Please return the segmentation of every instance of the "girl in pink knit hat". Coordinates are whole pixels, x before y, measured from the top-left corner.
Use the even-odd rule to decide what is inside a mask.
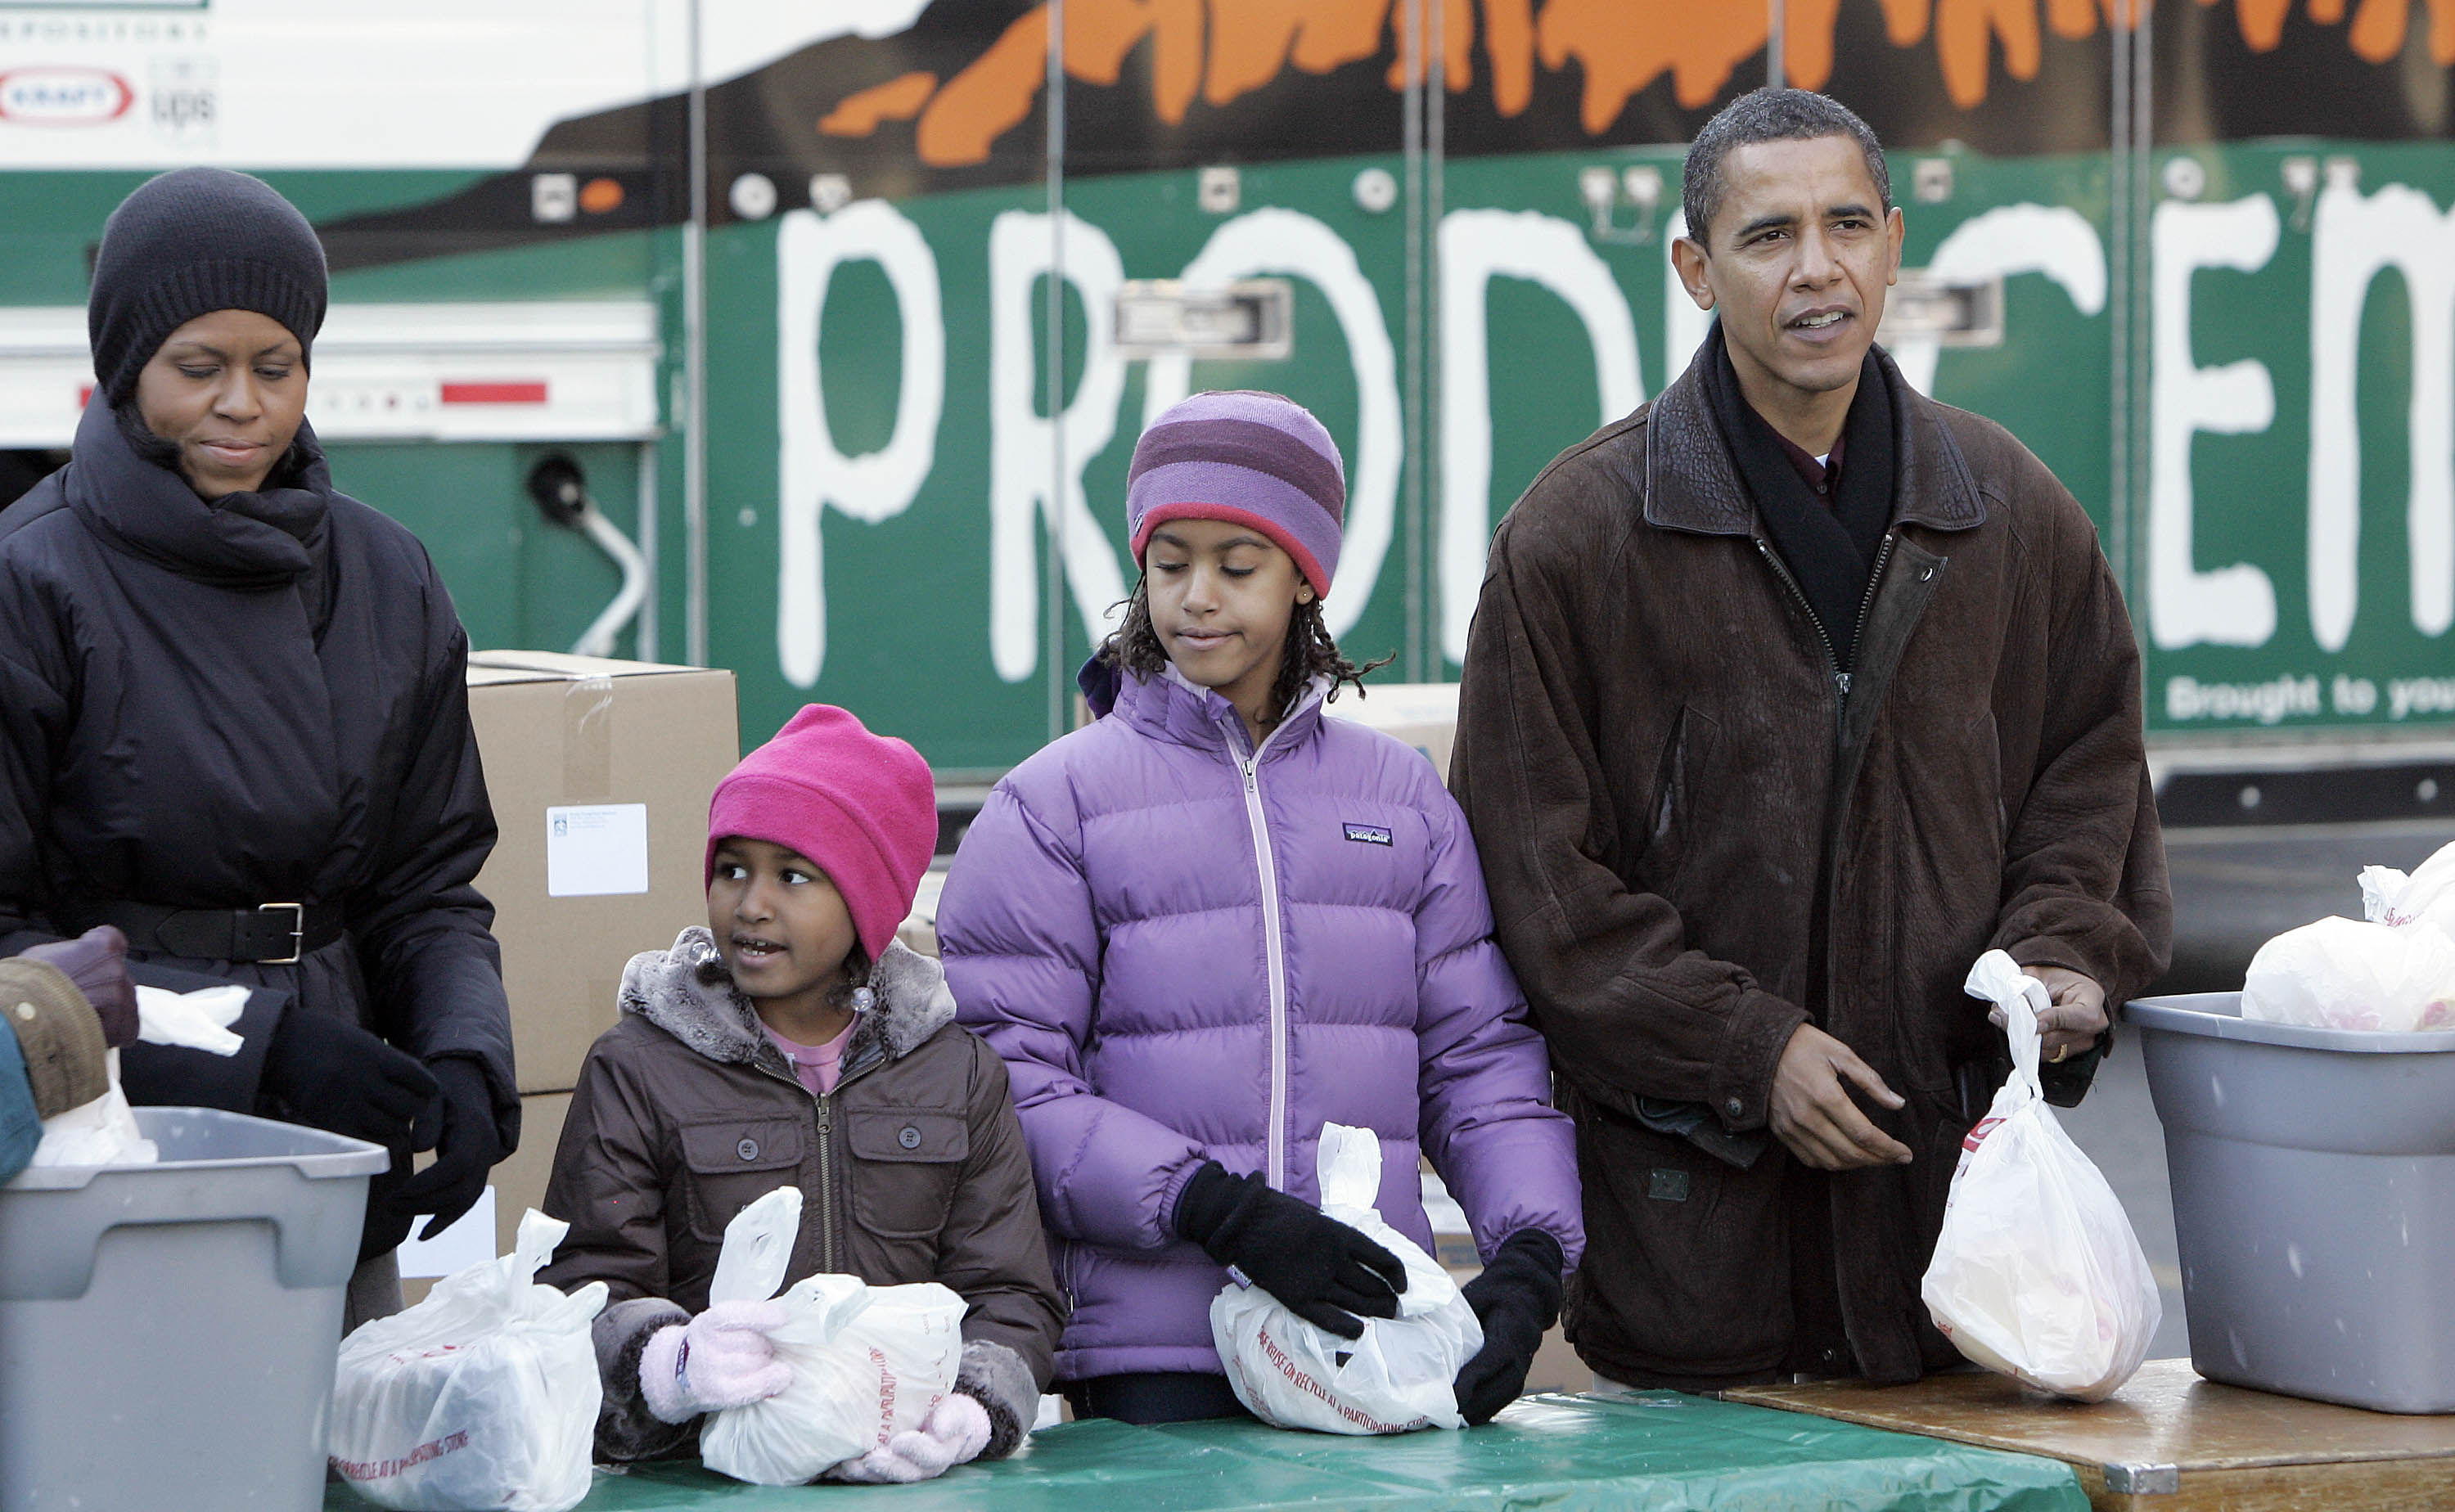
[[[812,704],[725,777],[712,797],[707,858],[708,923],[630,961],[619,993],[620,1021],[593,1045],[570,1104],[544,1206],[573,1226],[542,1280],[566,1289],[604,1280],[612,1299],[594,1327],[604,1394],[597,1444],[599,1457],[622,1462],[686,1451],[701,1413],[764,1400],[791,1382],[765,1332],[784,1320],[775,1302],[708,1302],[725,1225],[750,1201],[788,1183],[804,1193],[802,1227],[787,1274],[850,1273],[877,1285],[942,1281],[968,1302],[959,1381],[920,1428],[827,1473],[843,1481],[917,1482],[971,1459],[1009,1454],[1034,1421],[1062,1320],[1020,1128],[998,1055],[960,1027],[940,965],[895,939],[933,850],[938,827],[930,771],[908,743],[871,734],[846,710]]]

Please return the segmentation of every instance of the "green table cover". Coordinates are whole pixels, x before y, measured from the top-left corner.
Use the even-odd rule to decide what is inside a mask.
[[[1425,1509],[1729,1509],[1733,1512],[2014,1509],[2018,1512],[2086,1512],[2088,1503],[2070,1466],[2053,1460],[1983,1449],[1785,1412],[1660,1391],[1618,1398],[1527,1397],[1484,1429],[1356,1439],[1274,1430],[1245,1420],[1140,1428],[1104,1420],[1068,1423],[1035,1433],[1025,1449],[1004,1462],[959,1467],[939,1481],[916,1485],[766,1487],[737,1483],[686,1462],[600,1472],[581,1512],[936,1512],[988,1508],[1001,1512],[1079,1512],[1121,1506],[1134,1512],[1214,1512],[1291,1505]],[[347,1512],[365,1504],[337,1485],[327,1495],[327,1512]]]

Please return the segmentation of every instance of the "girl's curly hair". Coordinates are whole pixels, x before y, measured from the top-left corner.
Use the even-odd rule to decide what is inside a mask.
[[[1319,596],[1292,607],[1281,667],[1272,688],[1270,717],[1264,723],[1275,725],[1295,703],[1314,677],[1327,675],[1331,681],[1324,702],[1334,700],[1343,685],[1354,685],[1358,697],[1365,696],[1363,676],[1395,660],[1395,652],[1359,666],[1341,652],[1326,626]],[[1099,648],[1098,658],[1106,664],[1146,677],[1157,675],[1168,665],[1168,658],[1149,616],[1146,578],[1139,580],[1125,606],[1125,619]]]

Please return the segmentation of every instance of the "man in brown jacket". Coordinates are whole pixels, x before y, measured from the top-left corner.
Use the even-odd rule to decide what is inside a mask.
[[[2107,1004],[2141,991],[2166,964],[2171,907],[2142,745],[2138,649],[2089,518],[2045,467],[1998,426],[1919,396],[1873,340],[1903,246],[1878,144],[1858,117],[1818,94],[1768,89],[1741,98],[1709,124],[1688,154],[1679,273],[1715,325],[1690,369],[1651,403],[1565,453],[1537,478],[1497,531],[1469,647],[1451,782],[1475,830],[1503,944],[1552,1047],[1562,1103],[1577,1120],[1590,1250],[1567,1298],[1568,1337],[1602,1376],[1627,1382],[1707,1388],[1813,1374],[1906,1381],[1957,1361],[1918,1298],[1962,1139],[2004,1074],[2002,1038],[1961,985],[1977,956],[2002,947],[2054,993],[2043,1026],[2057,1100],[2078,1100],[2104,1040]]]

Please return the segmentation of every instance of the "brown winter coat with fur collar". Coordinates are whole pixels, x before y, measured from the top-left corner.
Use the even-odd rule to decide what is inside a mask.
[[[1568,1298],[1569,1335],[1590,1364],[1628,1381],[1762,1380],[1782,1366],[1793,1330],[1789,1200],[1827,1199],[1841,1314],[1859,1372],[1897,1381],[1956,1361],[1918,1300],[1962,1139],[1990,1091],[2000,1039],[1961,982],[1986,948],[2088,974],[2117,1005],[2163,970],[2171,907],[2142,744],[2139,657],[2121,599],[2086,515],[2047,469],[1997,424],[1917,396],[1880,355],[1897,402],[1895,510],[1846,676],[1770,541],[1693,368],[1654,401],[1561,455],[1537,478],[1496,533],[1467,655],[1451,782],[1476,834],[1503,948],[1526,991],[1578,1130],[1590,1249]],[[1870,1117],[1914,1152],[1914,1163],[1793,1182],[1789,1152],[1763,1135],[1776,1062],[1796,1028],[1812,1019],[1854,1048],[1908,1103]]]
[[[621,982],[621,1020],[592,1046],[566,1119],[543,1205],[572,1228],[539,1280],[569,1290],[600,1280],[611,1291],[595,1334],[605,1397],[597,1438],[600,1459],[641,1460],[684,1448],[695,1427],[656,1421],[639,1396],[639,1355],[654,1331],[704,1309],[726,1225],[748,1203],[787,1183],[804,1193],[803,1225],[786,1276],[846,1272],[878,1285],[941,1281],[967,1301],[959,1388],[983,1402],[993,1428],[985,1458],[1006,1455],[1032,1424],[1063,1320],[1023,1139],[999,1055],[954,1022],[955,1006],[937,961],[891,943],[870,978],[879,999],[853,1032],[835,1091],[816,1098],[801,1086],[732,984],[706,929],[691,927],[667,950],[634,957]]]

